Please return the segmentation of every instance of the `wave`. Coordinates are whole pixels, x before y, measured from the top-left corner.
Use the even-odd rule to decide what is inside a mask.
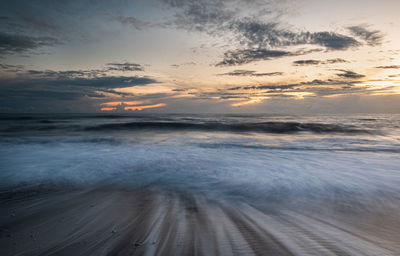
[[[101,131],[124,130],[156,129],[163,130],[187,130],[212,131],[251,132],[274,133],[295,133],[302,132],[325,133],[373,133],[373,131],[359,128],[354,126],[333,124],[315,123],[285,122],[272,122],[250,123],[235,123],[213,122],[190,123],[188,122],[161,122],[157,121],[153,122],[148,122],[144,121],[142,122],[136,122],[118,123],[104,124],[87,127],[83,130],[90,131]]]
[[[384,153],[400,153],[400,147],[395,145],[392,147],[385,147],[387,148],[379,147],[371,147],[367,146],[363,147],[343,147],[346,145],[342,145],[342,147],[334,146],[330,147],[328,146],[324,147],[302,146],[282,146],[260,145],[251,145],[231,143],[196,143],[195,145],[203,148],[218,149],[228,149],[232,148],[247,149],[266,150],[287,151],[315,151],[338,152],[361,152]]]

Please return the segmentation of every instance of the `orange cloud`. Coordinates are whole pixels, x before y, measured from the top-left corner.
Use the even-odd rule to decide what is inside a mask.
[[[117,109],[114,107],[103,107],[99,110],[104,111],[112,111]]]
[[[136,110],[140,111],[144,109],[154,108],[163,107],[167,105],[163,103],[159,103],[161,104],[148,105],[138,106],[128,106],[124,107],[124,110],[130,110],[134,111]]]
[[[106,102],[99,104],[102,106],[113,107],[123,105],[139,105],[145,103],[145,101],[116,101],[114,102]]]

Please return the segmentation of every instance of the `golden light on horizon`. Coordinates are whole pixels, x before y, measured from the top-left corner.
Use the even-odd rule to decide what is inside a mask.
[[[114,102],[105,102],[100,104],[100,106],[113,107],[114,107],[122,105],[136,105],[143,104],[149,101],[116,101]]]
[[[261,103],[263,99],[266,99],[264,98],[260,99],[253,99],[246,101],[239,102],[231,104],[232,107],[237,107],[253,104]]]
[[[166,104],[165,103],[161,103],[149,105],[138,105],[149,101],[127,101],[125,102],[109,102],[101,103],[100,106],[106,106],[99,109],[102,111],[114,111],[118,109],[123,110],[127,110],[136,111],[136,110],[140,111],[144,109],[157,108],[166,106]]]
[[[103,107],[99,110],[104,111],[111,111],[116,110],[116,107]]]
[[[130,110],[134,111],[136,110],[140,111],[144,109],[157,108],[166,106],[167,105],[163,103],[159,103],[159,104],[150,105],[136,106],[128,106],[124,107],[124,110]]]

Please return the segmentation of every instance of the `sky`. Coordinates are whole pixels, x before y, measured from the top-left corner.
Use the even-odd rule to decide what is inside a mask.
[[[53,1],[1,0],[0,5],[0,113],[104,112],[209,113],[274,113],[297,114],[332,113],[400,113],[400,0],[242,0],[107,0]]]

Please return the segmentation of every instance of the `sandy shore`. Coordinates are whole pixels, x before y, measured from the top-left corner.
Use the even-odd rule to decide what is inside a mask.
[[[235,202],[175,191],[142,189],[128,190],[103,188],[90,190],[56,191],[3,192],[1,196],[0,225],[0,255],[186,255],[381,255],[400,255],[400,220],[398,212],[386,212],[381,209],[379,213],[375,212],[351,213],[342,208],[335,211],[319,211],[318,205],[312,210],[305,211],[297,208],[268,208],[242,201]]]

